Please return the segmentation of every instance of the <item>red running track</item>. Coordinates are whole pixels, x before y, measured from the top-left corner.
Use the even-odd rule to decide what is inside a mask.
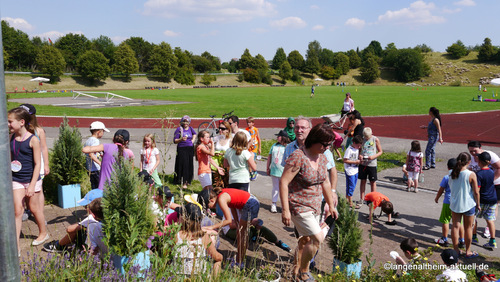
[[[442,114],[443,131],[444,142],[459,143],[464,143],[470,140],[477,140],[486,145],[495,146],[500,147],[500,110],[494,111],[472,113],[456,114]],[[371,127],[375,136],[398,138],[421,140],[427,140],[426,129],[420,129],[420,125],[427,125],[431,118],[427,115],[415,115],[413,116],[400,116],[368,117],[364,118],[365,122],[365,126]],[[76,118],[68,118],[70,125],[84,128],[90,126],[91,122],[98,120],[103,121],[108,128],[154,128],[171,127],[177,126],[179,121],[178,119],[173,120],[169,123],[160,119],[134,119],[112,118],[93,118],[80,117]],[[256,118],[256,126],[259,128],[284,128],[286,123],[286,118]],[[58,127],[62,121],[62,117],[55,117],[39,116],[38,120],[41,125],[47,127]],[[202,121],[210,121],[210,119],[192,119],[192,127],[197,128]],[[313,125],[324,121],[319,118],[313,118]]]

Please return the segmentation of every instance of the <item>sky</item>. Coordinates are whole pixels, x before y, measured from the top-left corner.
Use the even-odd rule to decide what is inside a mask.
[[[487,36],[495,46],[500,46],[500,32],[494,29],[499,27],[498,11],[500,7],[499,0],[412,1],[398,0],[118,0],[87,0],[83,1],[57,0],[8,0],[0,2],[0,17],[14,27],[30,35],[54,40],[68,33],[81,33],[91,40],[105,34],[117,44],[130,37],[140,37],[156,45],[163,41],[197,55],[206,51],[226,62],[233,58],[239,58],[247,47],[253,56],[260,54],[270,61],[281,46],[288,55],[294,49],[305,55],[309,42],[316,40],[324,47],[336,52],[359,48],[363,49],[374,39],[384,47],[393,42],[398,49],[412,47],[425,43],[435,51],[444,52],[447,47],[459,40],[467,46],[481,45]]]

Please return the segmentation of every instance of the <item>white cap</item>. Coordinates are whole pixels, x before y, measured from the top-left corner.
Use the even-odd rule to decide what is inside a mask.
[[[99,130],[101,129],[105,131],[106,132],[110,132],[105,126],[102,122],[98,121],[94,121],[96,122],[92,122],[90,126],[90,130]]]

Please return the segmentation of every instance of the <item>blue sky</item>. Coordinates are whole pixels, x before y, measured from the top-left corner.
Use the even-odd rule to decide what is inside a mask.
[[[395,43],[397,48],[413,47],[425,43],[436,51],[444,51],[446,47],[460,39],[466,46],[480,44],[488,36],[494,45],[500,45],[499,30],[493,30],[499,27],[498,13],[500,6],[499,0],[412,1],[398,0],[189,0],[90,0],[82,1],[60,0],[10,0],[0,2],[0,17],[29,35],[55,40],[66,33],[83,33],[89,40],[104,35],[109,37],[117,44],[132,36],[139,36],[152,43],[168,42],[172,47],[179,47],[197,54],[207,51],[225,61],[240,57],[246,47],[252,55],[262,54],[268,60],[272,59],[278,47],[283,47],[286,53],[296,50],[305,55],[308,43],[314,40],[319,41],[322,47],[337,51],[346,51],[350,49],[364,48],[373,40],[379,41],[383,47],[390,43]]]

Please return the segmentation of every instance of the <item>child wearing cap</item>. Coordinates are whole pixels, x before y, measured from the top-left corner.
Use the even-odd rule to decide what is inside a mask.
[[[181,228],[176,237],[176,242],[178,246],[178,253],[177,257],[181,264],[178,266],[180,273],[188,277],[192,275],[203,273],[207,270],[209,261],[208,262],[207,254],[215,261],[213,268],[213,277],[216,277],[219,271],[223,257],[216,249],[215,245],[207,232],[203,231],[201,225],[202,215],[201,208],[197,205],[193,203],[188,203],[183,206],[176,209],[180,216],[180,220]]]
[[[276,214],[277,210],[276,203],[278,199],[279,193],[279,182],[283,172],[284,167],[282,165],[282,161],[285,149],[285,148],[290,142],[289,136],[286,131],[282,130],[277,134],[276,133],[277,143],[273,144],[270,150],[267,161],[266,168],[267,175],[271,176],[273,187],[271,197],[272,195],[272,201],[271,212]]]
[[[126,148],[128,146],[130,135],[128,131],[124,129],[120,129],[115,132],[112,144],[102,144],[95,146],[85,146],[81,151],[86,154],[103,152],[102,158],[100,175],[98,189],[104,190],[107,181],[108,182],[114,169],[113,166],[116,161],[115,156],[122,156],[128,159],[133,159],[133,155],[130,150]]]
[[[458,253],[453,249],[446,249],[441,253],[441,257],[443,261],[447,267],[440,275],[436,276],[436,281],[467,281],[467,277],[465,273],[459,269],[456,265],[458,262]]]
[[[101,164],[101,160],[99,159],[100,155],[99,153],[87,153],[86,156],[86,167],[89,173],[90,177],[91,189],[96,189],[99,185],[100,172]],[[100,143],[99,139],[101,139],[104,133],[109,131],[102,122],[98,121],[93,121],[90,126],[91,137],[88,138],[83,146],[98,146]]]
[[[91,252],[95,255],[100,254],[101,258],[107,253],[108,249],[102,240],[104,236],[103,234],[101,222],[103,218],[102,203],[102,190],[94,189],[89,192],[83,199],[78,202],[78,205],[87,207],[88,216],[78,223],[70,225],[66,229],[67,234],[59,240],[55,240],[44,245],[43,250],[50,252],[55,252],[60,253],[66,250],[69,245],[74,244],[76,248],[84,248],[84,244],[87,244]]]

